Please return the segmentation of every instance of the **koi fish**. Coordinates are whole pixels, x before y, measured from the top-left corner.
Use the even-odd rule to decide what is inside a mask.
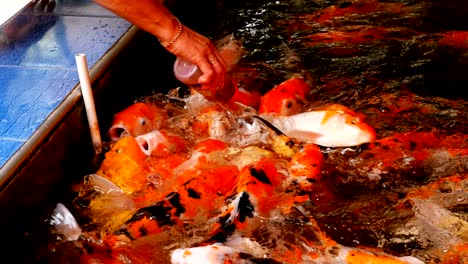
[[[341,105],[335,104],[323,108],[290,116],[282,116],[267,114],[260,114],[260,117],[271,123],[275,127],[289,137],[297,139],[306,143],[313,143],[321,146],[330,147],[344,147],[355,146],[375,140],[376,134],[373,128],[363,121],[363,119],[355,112]]]
[[[191,124],[191,129],[193,133],[200,137],[208,137],[216,139],[223,139],[228,133],[232,125],[231,119],[229,114],[223,106],[219,104],[211,104],[203,108],[198,111],[195,118]]]
[[[178,226],[183,227],[185,221],[190,221],[194,225],[201,224],[205,225],[208,219],[214,217],[224,202],[224,196],[232,189],[238,170],[236,166],[230,165],[224,166],[217,166],[213,168],[204,170],[202,174],[189,171],[185,174],[179,176],[181,183],[177,184],[163,199],[149,206],[139,209],[126,223],[126,232],[134,239],[141,237],[159,233],[171,226]]]
[[[105,158],[96,174],[106,178],[113,182],[125,192],[130,194],[142,189],[147,183],[146,175],[148,171],[146,162],[147,158],[143,151],[141,149],[137,141],[132,137],[124,137],[116,142],[112,147],[110,151],[106,152]]]
[[[167,156],[173,153],[185,151],[187,143],[183,138],[177,135],[169,133],[170,132],[160,130],[156,130],[151,132],[135,137],[135,139],[143,153],[148,156],[156,156],[160,157]]]
[[[165,111],[154,104],[148,103],[138,102],[118,113],[114,115],[112,125],[109,130],[109,135],[112,141],[116,141],[121,138],[126,136],[135,137],[162,128],[167,119],[167,114]]]
[[[173,251],[171,255],[171,264],[196,264],[200,263],[213,264],[238,263],[238,264],[245,263],[266,263],[277,264],[278,262],[272,259],[268,259],[264,257],[257,257],[250,254],[246,253],[239,249],[234,247],[228,246],[222,243],[214,243],[214,244],[189,248],[180,248]]]
[[[210,264],[235,263],[239,263],[243,259],[240,251],[233,248],[225,246],[220,243],[216,243],[212,245],[189,248],[183,248],[174,250],[171,257],[171,264],[190,264],[203,263]]]
[[[318,263],[325,263],[336,264],[340,263],[351,264],[369,263],[390,264],[421,264],[425,263],[414,257],[406,256],[398,257],[384,253],[384,252],[376,250],[366,249],[352,248],[340,245],[336,245],[327,248],[326,252],[326,256],[318,260]]]
[[[234,231],[239,228],[246,228],[248,225],[248,219],[257,216],[269,216],[284,199],[283,195],[277,195],[277,192],[286,176],[279,172],[276,167],[277,160],[265,157],[254,163],[244,167],[239,173],[235,182],[235,186],[226,197],[227,206],[219,216],[217,222],[213,225],[211,241],[224,241]]]
[[[261,97],[260,104],[258,112],[261,114],[274,113],[286,116],[292,115],[301,112],[304,105],[306,101],[306,97],[310,90],[310,88],[303,78],[293,77],[276,86],[264,95]]]
[[[131,197],[115,184],[109,180],[96,174],[90,174],[85,177],[84,182],[80,190],[78,195],[73,202],[74,206],[86,208],[86,217],[90,219],[92,224],[97,227],[102,234],[105,235],[109,234],[119,229],[123,223],[133,215],[137,209],[136,206]]]
[[[292,181],[299,186],[301,190],[309,191],[313,188],[314,184],[321,179],[321,172],[322,166],[324,162],[324,158],[318,146],[314,144],[304,144],[300,150],[293,155],[288,165],[288,169],[291,182]]]
[[[193,149],[190,158],[185,161],[175,168],[173,170],[173,174],[178,177],[188,171],[193,171],[202,170],[205,168],[210,168],[217,165],[226,165],[226,161],[220,157],[219,152],[227,148],[227,144],[221,140],[211,139],[206,139],[197,144]]]
[[[257,109],[259,108],[261,100],[261,94],[254,91],[249,91],[241,87],[236,86],[236,90],[235,90],[234,94],[228,102],[231,103],[240,103],[246,106],[253,107],[251,108]]]

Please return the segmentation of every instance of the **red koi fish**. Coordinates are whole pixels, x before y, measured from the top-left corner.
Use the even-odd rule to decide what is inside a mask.
[[[116,141],[123,137],[129,136],[134,137],[162,128],[167,119],[167,114],[164,110],[153,104],[149,103],[138,102],[118,113],[114,115],[112,125],[109,131],[109,135],[112,141]]]
[[[323,146],[330,147],[343,147],[356,146],[365,143],[371,142],[375,140],[376,134],[373,128],[367,124],[359,114],[341,105],[333,104],[315,110],[289,116],[268,115],[264,114],[259,116],[269,122],[283,133],[289,137],[294,138],[307,143],[312,143]]]
[[[294,77],[278,85],[261,97],[260,105],[258,111],[260,114],[269,113],[274,113],[286,116],[292,115],[301,112],[304,105],[306,101],[306,97],[310,90],[309,86],[303,78]]]

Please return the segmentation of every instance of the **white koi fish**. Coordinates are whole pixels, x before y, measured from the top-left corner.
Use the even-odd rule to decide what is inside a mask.
[[[216,243],[212,245],[198,247],[188,248],[183,248],[174,250],[171,257],[171,264],[187,264],[204,263],[209,264],[236,263],[240,263],[239,251],[233,248],[225,246],[220,243]]]
[[[148,156],[166,156],[172,153],[179,152],[184,150],[186,146],[185,140],[181,137],[177,135],[169,133],[166,131],[154,130],[154,131],[135,137],[135,139],[143,153]]]
[[[353,111],[341,105],[335,104],[323,108],[294,115],[288,116],[283,116],[267,114],[260,114],[259,116],[270,123],[287,136],[308,143],[313,143],[321,146],[330,147],[346,147],[355,146],[375,140],[376,134],[373,128],[367,124]]]

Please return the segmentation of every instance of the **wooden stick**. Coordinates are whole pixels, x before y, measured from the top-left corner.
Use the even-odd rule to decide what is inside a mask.
[[[86,55],[82,53],[75,55],[76,62],[79,76],[81,89],[85,107],[92,140],[96,154],[100,154],[102,151],[102,143],[99,128],[95,107],[88,68],[86,60]]]

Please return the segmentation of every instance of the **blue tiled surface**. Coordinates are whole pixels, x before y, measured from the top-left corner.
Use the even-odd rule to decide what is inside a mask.
[[[0,166],[4,165],[7,160],[25,143],[47,117],[62,101],[79,81],[75,63],[75,53],[85,53],[89,67],[93,66],[129,28],[131,24],[107,11],[90,0],[57,0],[55,9],[46,11],[40,9],[28,8],[0,29]]]
[[[93,65],[117,40],[128,28],[128,23],[118,18],[79,17],[59,16],[47,17],[44,23],[36,26],[34,30],[26,39],[18,40],[12,42],[0,49],[0,65],[40,67],[76,68],[74,55],[77,53],[86,53],[88,64]],[[24,17],[35,17],[35,15],[21,15]]]
[[[116,15],[96,4],[91,0],[58,0],[59,4],[55,7],[54,12],[55,14],[62,15],[86,16],[96,16],[103,17],[108,16],[113,17],[117,17]]]
[[[45,69],[26,69],[21,67],[19,68],[0,68],[0,81],[2,88],[2,92],[0,95],[0,123],[0,139],[11,138],[22,141],[26,141],[33,132],[37,129],[48,115],[64,98],[68,93],[78,82],[78,77],[75,71],[67,70]]]
[[[0,164],[4,164],[20,147],[24,142],[25,141],[19,141],[15,139],[0,139]]]

